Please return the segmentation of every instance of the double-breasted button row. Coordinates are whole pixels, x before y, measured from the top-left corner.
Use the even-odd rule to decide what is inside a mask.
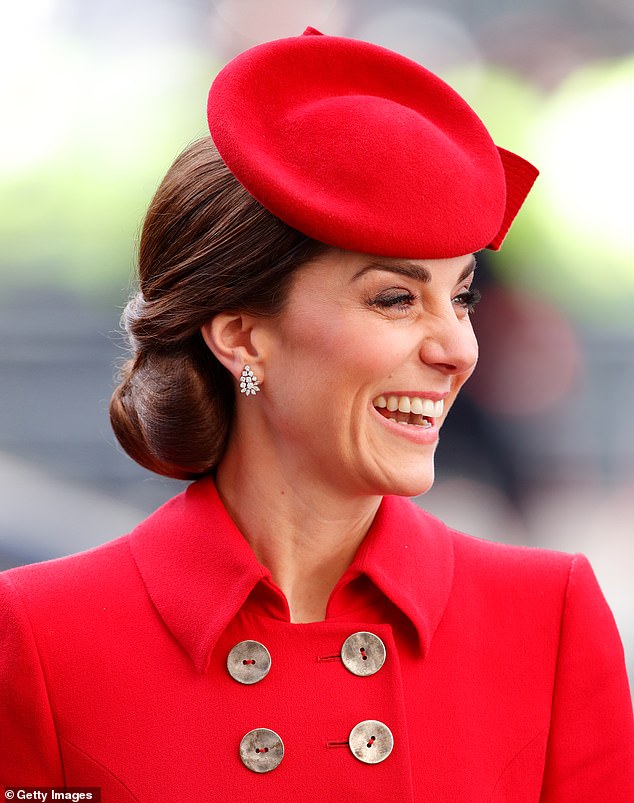
[[[363,677],[373,675],[381,669],[386,659],[386,649],[382,640],[373,633],[362,631],[353,634],[346,639],[341,648],[341,660],[346,669],[355,675]],[[271,656],[266,647],[256,640],[246,640],[238,643],[230,651],[227,658],[227,669],[232,678],[241,683],[249,685],[261,681],[268,673],[271,667]]]
[[[266,728],[258,728],[250,731],[242,738],[240,745],[240,758],[247,768],[257,773],[270,772],[279,766],[284,756],[284,745],[280,736],[273,730]],[[357,724],[350,733],[348,743],[351,752],[359,761],[369,764],[377,764],[389,757],[394,745],[393,736],[388,726],[377,720],[366,720]]]

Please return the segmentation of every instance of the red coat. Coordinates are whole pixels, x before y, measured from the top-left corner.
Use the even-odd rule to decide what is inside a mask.
[[[332,594],[324,623],[290,624],[286,601],[227,515],[209,478],[193,485],[142,523],[131,535],[77,556],[9,571],[0,577],[0,785],[101,786],[104,802],[172,803],[198,801],[391,801],[549,803],[631,803],[634,799],[634,728],[622,649],[612,616],[584,557],[495,544],[457,534],[404,499],[386,498],[353,563]],[[267,773],[253,773],[239,758],[241,738],[254,728],[272,728],[285,744],[280,766]],[[369,677],[352,674],[341,661],[341,644],[358,630],[376,634],[386,647],[385,665]],[[353,727],[368,719],[386,724],[395,738],[392,753],[378,764],[363,763],[353,755],[347,741]],[[242,640],[257,640],[271,655],[271,671],[258,682],[245,686],[228,675],[227,654]]]

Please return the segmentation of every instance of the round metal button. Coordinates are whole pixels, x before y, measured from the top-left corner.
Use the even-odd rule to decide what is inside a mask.
[[[272,730],[265,728],[257,728],[245,734],[240,743],[240,757],[244,765],[249,769],[257,773],[268,773],[278,767],[284,757],[284,745],[279,735]]]
[[[232,678],[241,683],[249,685],[259,682],[268,674],[271,666],[271,657],[266,647],[258,641],[246,640],[237,644],[232,648],[227,657],[227,669]]]
[[[341,658],[344,665],[350,672],[358,676],[369,676],[379,671],[385,662],[386,656],[386,647],[380,638],[371,632],[357,632],[348,637],[343,644],[341,650]]]
[[[353,728],[349,736],[349,746],[353,755],[363,763],[376,764],[385,760],[391,754],[394,744],[393,735],[388,727],[379,721],[373,720],[367,720],[359,723]]]

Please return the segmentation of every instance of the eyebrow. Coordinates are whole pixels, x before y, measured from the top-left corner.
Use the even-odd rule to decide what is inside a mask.
[[[432,278],[430,271],[424,266],[405,260],[396,260],[384,261],[374,260],[364,266],[354,274],[352,281],[355,281],[368,272],[372,270],[377,270],[390,272],[406,276],[407,277],[425,283],[429,283]],[[476,259],[474,254],[470,261],[466,266],[458,278],[458,282],[462,281],[475,271],[476,267]]]

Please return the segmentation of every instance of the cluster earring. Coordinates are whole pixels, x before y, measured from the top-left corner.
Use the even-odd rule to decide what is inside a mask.
[[[240,392],[247,396],[256,394],[256,392],[260,391],[259,380],[249,365],[245,365],[242,371],[240,379]]]

